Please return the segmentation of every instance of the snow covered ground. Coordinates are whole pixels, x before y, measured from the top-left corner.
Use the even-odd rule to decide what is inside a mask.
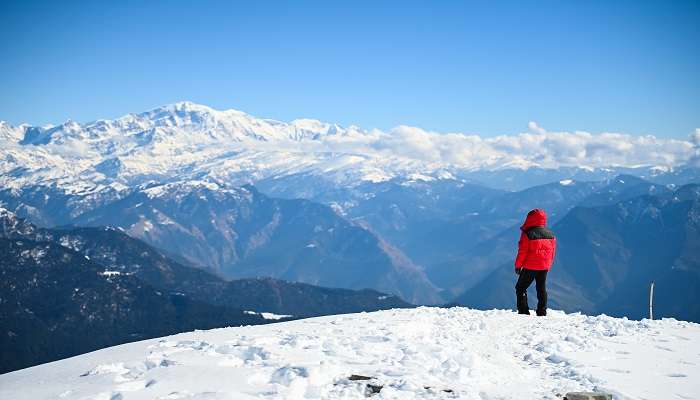
[[[522,316],[503,310],[481,311],[459,308],[420,308],[323,317],[259,326],[198,331],[118,346],[0,376],[0,399],[60,399],[128,400],[137,399],[364,399],[368,392],[367,382],[380,390],[373,399],[557,399],[567,392],[598,389],[613,393],[616,399],[700,399],[700,325],[673,320],[640,321],[554,312],[545,318]],[[371,381],[349,380],[352,374],[373,377]]]

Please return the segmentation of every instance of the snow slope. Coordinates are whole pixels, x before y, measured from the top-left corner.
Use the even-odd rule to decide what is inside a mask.
[[[612,392],[617,399],[700,399],[700,325],[673,320],[640,321],[554,312],[546,318],[520,316],[505,310],[480,311],[461,308],[419,308],[324,317],[260,326],[198,331],[118,346],[0,376],[0,399],[92,399],[96,400],[171,399],[363,399],[367,390],[366,382],[347,379],[353,374],[372,376],[371,384],[384,387],[373,399],[422,399],[445,398],[476,399],[556,399],[569,391],[598,389]]]

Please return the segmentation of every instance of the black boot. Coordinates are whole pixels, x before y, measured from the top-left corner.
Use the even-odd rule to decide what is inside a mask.
[[[527,292],[525,291],[520,293],[516,293],[517,299],[517,304],[518,314],[523,314],[528,315],[530,314],[527,296]]]

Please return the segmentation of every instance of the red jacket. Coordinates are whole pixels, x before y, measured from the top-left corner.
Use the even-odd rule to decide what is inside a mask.
[[[521,234],[518,246],[518,253],[515,262],[515,268],[523,268],[533,270],[550,270],[556,251],[556,239],[554,235],[550,230],[546,228],[546,214],[544,210],[539,209],[535,209],[529,212],[524,223],[521,227]]]

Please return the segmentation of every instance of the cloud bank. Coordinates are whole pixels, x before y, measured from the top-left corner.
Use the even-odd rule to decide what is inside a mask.
[[[556,168],[562,166],[579,166],[595,168],[608,167],[628,167],[651,166],[676,167],[700,159],[700,128],[691,134],[687,140],[673,139],[661,139],[650,135],[640,136],[617,133],[606,133],[594,134],[582,131],[566,132],[551,132],[530,121],[529,132],[485,138],[480,136],[457,133],[439,133],[408,126],[399,126],[387,132],[377,130],[360,133],[349,131],[347,135],[321,137],[313,150],[361,154],[372,157],[398,157],[422,162],[451,165],[469,169],[513,167],[524,168],[535,166],[546,168]],[[303,151],[307,144],[300,144],[299,150]]]

